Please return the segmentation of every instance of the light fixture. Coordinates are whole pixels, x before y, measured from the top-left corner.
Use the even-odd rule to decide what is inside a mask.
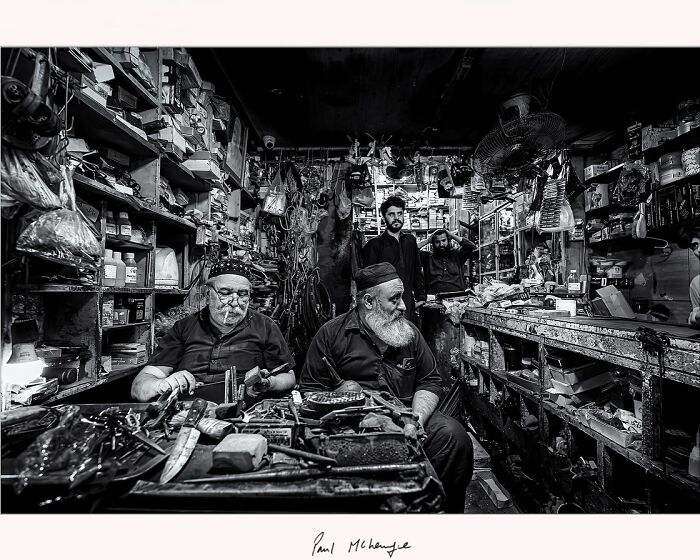
[[[44,361],[37,356],[35,348],[39,335],[37,324],[34,319],[14,321],[11,326],[12,342],[12,352],[8,361],[3,367],[3,385],[14,384],[24,386],[40,377],[43,370],[46,365]]]

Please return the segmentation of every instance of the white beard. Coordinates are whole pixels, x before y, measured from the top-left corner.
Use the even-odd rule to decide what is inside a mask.
[[[389,346],[398,348],[406,346],[415,340],[415,332],[412,327],[410,322],[403,315],[393,319],[381,309],[368,311],[364,319],[377,337]]]

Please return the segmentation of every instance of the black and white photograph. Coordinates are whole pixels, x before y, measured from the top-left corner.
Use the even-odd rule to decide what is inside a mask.
[[[297,557],[420,557],[410,532],[371,535],[375,514],[406,514],[399,519],[456,522],[508,514],[626,519],[618,514],[700,514],[700,45],[653,45],[485,44],[465,37],[448,45],[364,45],[358,44],[240,44],[200,40],[73,42],[3,42],[0,52],[1,108],[1,511],[43,524],[64,514],[137,514],[144,525],[159,514],[238,514],[232,518],[309,519]],[[358,535],[340,539],[319,522],[349,513]],[[193,23],[217,19],[188,7]]]

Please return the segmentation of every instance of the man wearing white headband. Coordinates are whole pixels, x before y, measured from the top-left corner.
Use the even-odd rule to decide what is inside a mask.
[[[142,402],[151,400],[163,393],[178,387],[182,396],[195,395],[217,402],[223,402],[225,371],[235,365],[239,374],[239,384],[244,381],[244,374],[256,366],[261,369],[262,379],[247,390],[247,399],[253,401],[266,392],[284,393],[295,385],[294,360],[278,326],[268,317],[248,308],[251,296],[250,269],[234,259],[225,259],[215,264],[211,269],[207,283],[207,306],[202,310],[176,322],[171,329],[160,341],[157,349],[147,364],[135,378],[131,390],[132,396]],[[287,363],[286,369],[274,376],[269,376],[269,371]]]

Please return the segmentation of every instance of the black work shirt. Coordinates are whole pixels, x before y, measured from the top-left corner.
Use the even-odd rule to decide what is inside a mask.
[[[439,256],[434,253],[429,253],[425,251],[420,252],[425,280],[426,290],[428,294],[435,294],[445,292],[462,291],[467,288],[463,270],[463,264],[471,253],[473,249],[472,244],[467,240],[463,239],[458,251],[451,247],[449,252],[443,256]]]
[[[417,328],[410,324],[416,335],[412,344],[399,348],[390,347],[377,338],[361,320],[356,307],[348,312],[324,324],[315,336],[307,353],[300,379],[300,388],[302,392],[330,390],[338,385],[338,380],[334,378],[322,360],[325,356],[341,379],[355,381],[367,389],[388,391],[410,407],[416,390],[425,390],[442,396],[441,379],[438,372],[435,359],[426,342]]]
[[[270,370],[287,362],[289,370],[294,367],[294,360],[278,326],[268,317],[250,309],[244,318],[229,334],[223,335],[212,324],[209,318],[209,308],[204,309],[176,322],[160,341],[157,349],[148,362],[151,365],[172,367],[175,371],[186,370],[193,374],[196,380],[208,384],[217,383],[223,400],[223,382],[226,369],[236,366],[239,385],[243,382],[245,373],[256,366]]]
[[[406,313],[407,318],[412,319],[414,310],[414,300],[425,301],[425,288],[418,247],[414,236],[405,232],[401,231],[398,240],[385,229],[383,233],[367,242],[362,251],[364,267],[382,262],[388,262],[394,266],[404,286],[403,300],[407,308]]]

